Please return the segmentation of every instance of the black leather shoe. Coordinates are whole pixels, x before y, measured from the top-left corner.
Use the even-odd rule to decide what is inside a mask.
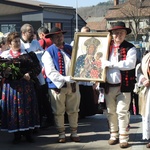
[[[29,130],[25,131],[25,133],[26,141],[30,143],[34,143],[33,135],[33,131],[32,130]]]
[[[21,139],[21,135],[20,132],[15,132],[14,134],[14,138],[12,142],[13,144],[17,144],[20,143]]]
[[[21,139],[14,138],[12,142],[14,144],[19,144],[21,140]]]

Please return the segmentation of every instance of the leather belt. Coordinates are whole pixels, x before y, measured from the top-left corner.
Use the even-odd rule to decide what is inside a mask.
[[[75,93],[76,91],[76,83],[74,82],[75,83],[71,83],[72,92]],[[61,91],[61,89],[53,88],[52,90],[53,90],[57,93],[55,94],[59,94]]]
[[[61,90],[62,89],[60,89],[55,88],[51,90],[53,90],[57,93],[55,94],[59,94]]]
[[[108,83],[106,84],[110,87],[116,87],[121,85],[121,83],[116,84],[112,84]]]

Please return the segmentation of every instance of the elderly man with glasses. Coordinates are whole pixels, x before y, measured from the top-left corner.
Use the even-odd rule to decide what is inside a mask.
[[[105,96],[107,108],[107,114],[110,132],[110,138],[108,142],[111,146],[112,145],[119,143],[121,148],[127,148],[128,146],[129,134],[129,109],[131,98],[131,93],[133,90],[135,82],[135,77],[136,55],[136,49],[133,44],[130,43],[125,40],[126,36],[127,35],[131,33],[131,29],[126,27],[124,22],[116,22],[110,30],[109,28],[110,35],[112,36],[112,40],[110,45],[108,61],[104,61],[104,66],[108,67],[107,70],[107,76],[106,78],[107,82],[105,88]]]

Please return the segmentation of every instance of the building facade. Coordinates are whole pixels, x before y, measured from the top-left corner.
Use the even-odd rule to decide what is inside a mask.
[[[48,28],[49,30],[54,26],[56,26],[68,32],[65,35],[65,41],[69,43],[70,42],[74,39],[74,34],[76,30],[76,28],[81,29],[81,27],[86,25],[86,23],[79,15],[76,17],[76,10],[72,7],[67,7],[56,5],[51,4],[33,0],[3,0],[5,1],[0,1],[0,32],[5,33],[15,31],[20,32],[20,28],[24,23],[28,23],[32,24],[35,30],[36,31],[39,27],[44,26]],[[76,23],[76,22],[76,18],[78,19],[78,27]]]

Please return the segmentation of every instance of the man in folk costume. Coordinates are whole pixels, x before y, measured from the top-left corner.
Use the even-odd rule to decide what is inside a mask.
[[[110,35],[112,36],[112,40],[110,45],[109,60],[104,62],[104,66],[108,67],[107,70],[107,75],[106,80],[107,80],[105,92],[105,96],[107,108],[107,114],[110,132],[110,138],[108,142],[111,146],[112,145],[119,143],[121,148],[127,148],[128,146],[129,134],[129,127],[128,129],[129,121],[129,109],[131,98],[131,90],[132,92],[134,87],[135,81],[135,76],[136,54],[136,49],[133,44],[130,43],[125,40],[126,35],[130,34],[131,33],[131,29],[126,27],[124,22],[116,22],[110,30],[109,28]]]
[[[67,114],[70,127],[71,134],[70,136],[71,140],[75,142],[79,142],[80,140],[79,136],[77,134],[78,120],[78,116],[80,100],[79,86],[73,81],[69,75],[69,71],[71,63],[71,59],[72,47],[68,44],[64,43],[64,36],[63,34],[67,32],[62,30],[56,27],[53,27],[50,32],[50,33],[45,36],[47,38],[51,38],[51,39],[53,43],[45,52],[42,57],[42,61],[44,65],[45,69],[46,76],[47,76],[46,80],[48,84],[48,90],[51,101],[51,104],[54,115],[55,121],[56,126],[59,134],[58,141],[60,143],[65,143],[66,141],[65,128],[64,123],[64,119],[65,111]]]
[[[147,146],[145,147],[150,148],[150,143],[149,139],[150,141],[150,112],[149,114],[150,110],[150,52],[147,53],[147,54],[143,56],[141,63],[136,67],[137,79],[138,86],[140,87],[139,95],[140,105],[140,113],[142,116],[143,134],[142,132],[143,136],[142,138],[143,140],[147,140],[149,141],[149,143],[145,145]]]

